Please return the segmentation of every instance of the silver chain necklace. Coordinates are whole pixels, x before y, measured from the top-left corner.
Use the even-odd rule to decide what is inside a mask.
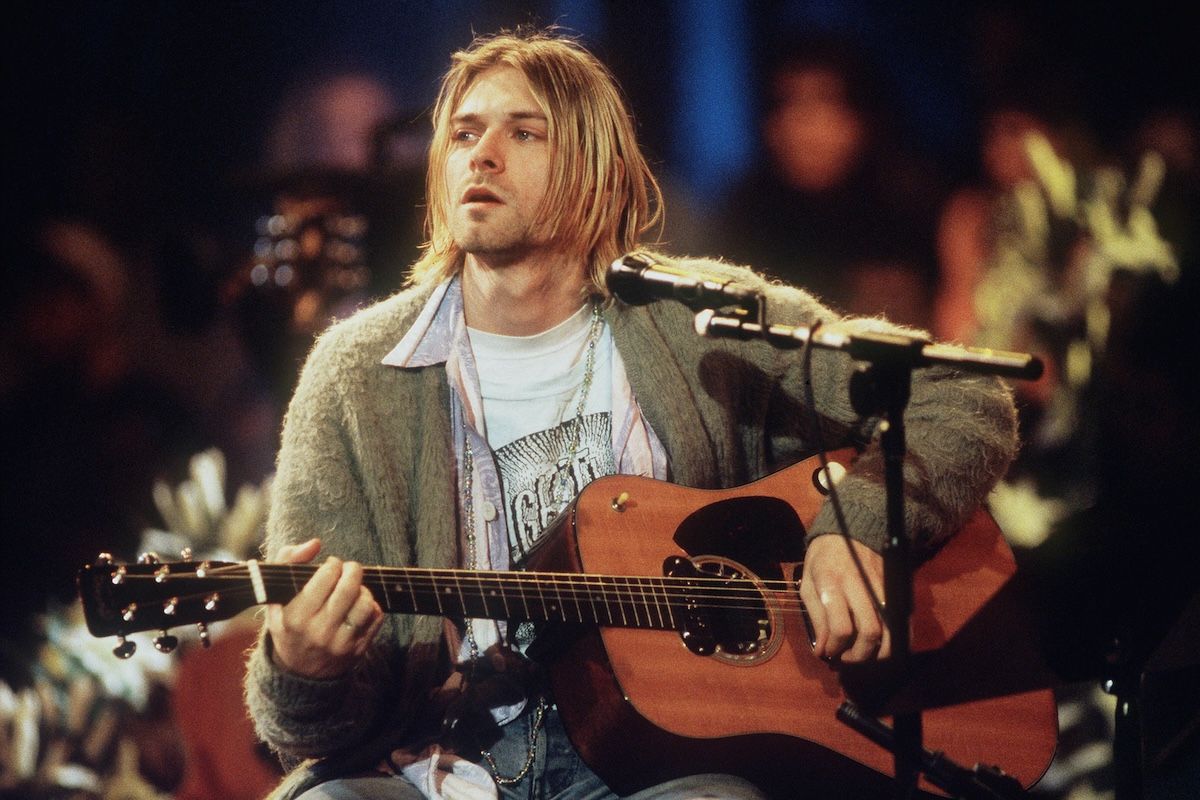
[[[571,436],[564,459],[556,468],[551,487],[550,509],[556,516],[566,504],[566,494],[570,487],[570,471],[580,445],[582,420],[594,375],[595,353],[602,323],[599,304],[593,303],[591,324],[589,330],[584,375],[572,426]],[[467,560],[469,569],[480,569],[476,536],[473,497],[474,458],[469,433],[464,436],[463,481],[463,515],[466,522]],[[519,783],[530,772],[536,757],[537,737],[543,725],[548,704],[544,697],[540,697],[529,735],[529,747],[524,765],[514,776],[504,776],[500,774],[493,754],[488,749],[481,749],[480,753],[487,763],[494,780],[501,785],[513,785]],[[473,679],[480,652],[470,618],[465,625],[470,654],[469,677]]]
[[[552,517],[558,515],[570,500],[571,478],[571,468],[577,454],[582,434],[583,419],[587,401],[593,381],[596,351],[602,325],[602,319],[599,305],[593,302],[591,325],[589,330],[584,375],[574,416],[568,447],[564,457],[557,467],[552,482],[549,508]]]

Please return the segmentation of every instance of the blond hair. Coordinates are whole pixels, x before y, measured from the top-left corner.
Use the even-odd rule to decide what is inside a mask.
[[[484,71],[501,65],[516,68],[527,78],[533,96],[548,119],[548,138],[555,154],[548,189],[538,218],[552,241],[562,244],[569,257],[585,259],[590,291],[606,294],[604,275],[610,261],[637,247],[642,235],[661,221],[662,192],[637,144],[633,122],[613,76],[603,64],[577,42],[549,31],[515,30],[475,39],[468,48],[453,54],[451,67],[444,77],[433,112],[434,132],[429,151],[427,179],[426,243],[408,278],[410,284],[436,283],[457,273],[463,265],[463,253],[454,240],[449,225],[450,201],[445,183],[445,160],[451,146],[450,119],[475,80]]]

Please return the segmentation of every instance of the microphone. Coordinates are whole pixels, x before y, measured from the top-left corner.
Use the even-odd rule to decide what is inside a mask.
[[[676,299],[695,309],[724,307],[735,305],[751,310],[757,310],[761,298],[758,292],[744,288],[731,281],[723,281],[712,277],[693,274],[660,264],[647,254],[638,252],[625,255],[612,263],[607,272],[607,284],[610,290],[627,303],[634,305],[644,305],[657,298]]]

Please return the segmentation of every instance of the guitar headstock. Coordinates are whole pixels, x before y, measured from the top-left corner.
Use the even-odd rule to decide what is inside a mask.
[[[113,653],[121,658],[130,658],[137,646],[124,638],[131,633],[157,630],[161,633],[154,640],[155,648],[168,653],[178,645],[178,639],[168,633],[169,628],[192,623],[198,624],[202,643],[208,647],[207,623],[231,618],[256,602],[244,587],[249,583],[244,565],[234,562],[192,561],[185,550],[183,562],[162,562],[152,553],[143,554],[136,564],[118,564],[107,554],[101,554],[95,563],[82,567],[77,574],[77,585],[89,632],[96,637],[119,636],[119,642]]]

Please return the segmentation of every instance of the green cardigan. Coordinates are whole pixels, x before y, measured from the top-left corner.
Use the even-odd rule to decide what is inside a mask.
[[[443,367],[397,368],[379,363],[412,325],[431,292],[419,287],[397,294],[332,327],[314,345],[287,413],[274,483],[266,546],[268,559],[283,545],[319,536],[325,553],[372,565],[457,566],[456,481],[446,375]],[[814,435],[802,375],[802,351],[781,351],[762,343],[710,339],[694,333],[692,312],[680,303],[666,300],[635,308],[615,300],[604,312],[644,415],[665,446],[673,482],[694,487],[729,487],[759,478],[826,447],[857,443],[867,447],[838,489],[852,535],[879,550],[885,537],[882,457],[873,433],[877,420],[859,421],[850,406],[847,387],[853,364],[844,354],[817,349],[811,363],[812,390],[821,416],[821,437]],[[312,681],[278,670],[270,660],[270,639],[264,636],[251,656],[246,698],[260,736],[285,757],[328,757],[324,777],[370,765],[405,736],[405,731],[439,713],[428,700],[451,666],[442,643],[442,620],[428,616],[391,615],[362,663],[344,678]],[[936,368],[916,371],[905,419],[909,451],[906,463],[908,529],[919,547],[952,535],[1005,470],[1016,451],[1015,415],[1009,394],[998,381]],[[767,294],[770,321],[804,325],[837,317],[803,291],[767,283],[749,271],[712,261],[686,261],[679,267],[732,277]],[[838,530],[828,507],[812,524],[809,537]],[[307,785],[317,778],[310,771],[299,782]],[[878,330],[880,321],[857,322]]]

